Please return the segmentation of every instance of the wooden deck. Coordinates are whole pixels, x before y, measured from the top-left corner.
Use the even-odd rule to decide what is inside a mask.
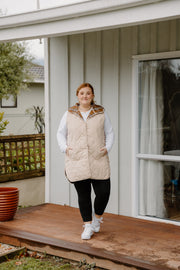
[[[0,230],[1,242],[29,248],[34,250],[46,252],[54,255],[77,260],[85,258],[89,261],[96,261],[96,264],[102,267],[113,270],[120,269],[149,269],[153,270],[164,269],[180,269],[180,227],[173,225],[156,222],[151,222],[118,215],[104,213],[104,222],[101,228],[101,232],[94,234],[91,240],[87,241],[83,241],[80,237],[82,230],[82,222],[78,209],[66,206],[62,206],[53,204],[44,204],[38,206],[30,207],[18,210],[14,220],[6,222],[0,222]]]

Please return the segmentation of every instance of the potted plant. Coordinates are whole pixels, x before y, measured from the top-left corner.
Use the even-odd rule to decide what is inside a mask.
[[[19,196],[19,192],[18,188],[14,187],[0,187],[0,221],[7,221],[13,219],[14,216],[16,212],[18,206]]]

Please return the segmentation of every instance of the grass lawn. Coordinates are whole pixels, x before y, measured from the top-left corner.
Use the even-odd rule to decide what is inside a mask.
[[[89,270],[99,270],[103,269],[101,268],[96,267],[95,263],[88,264],[84,258],[81,262],[77,262],[62,258],[54,256],[43,254],[38,253],[31,251],[27,251],[26,249],[26,251],[19,255],[11,259],[5,258],[8,260],[7,261],[0,263],[0,270]]]

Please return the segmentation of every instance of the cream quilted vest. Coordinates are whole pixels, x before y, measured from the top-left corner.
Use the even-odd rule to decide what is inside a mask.
[[[67,145],[73,149],[69,151],[69,155],[66,154],[65,161],[65,170],[67,178],[70,182],[74,182],[87,179],[93,179],[104,180],[110,178],[110,170],[108,154],[104,155],[105,154],[99,150],[105,146],[104,121],[104,108],[98,105],[94,105],[86,121],[85,122],[81,114],[78,110],[78,105],[75,105],[68,110],[67,119],[67,128],[68,132],[67,139]]]

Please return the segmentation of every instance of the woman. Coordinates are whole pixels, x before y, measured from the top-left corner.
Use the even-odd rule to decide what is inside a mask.
[[[60,123],[57,134],[57,139],[61,152],[66,153],[65,162],[65,171],[67,179],[74,185],[78,195],[78,201],[81,215],[84,222],[84,230],[80,237],[86,240],[90,239],[94,232],[99,232],[103,214],[108,202],[110,193],[110,170],[108,154],[113,144],[114,139],[114,135],[110,120],[109,119],[107,114],[102,106],[94,104],[94,88],[88,83],[82,83],[76,91],[76,95],[78,99],[78,103],[70,108],[63,116]],[[95,195],[94,206],[94,214],[92,219],[91,185],[93,187]]]

